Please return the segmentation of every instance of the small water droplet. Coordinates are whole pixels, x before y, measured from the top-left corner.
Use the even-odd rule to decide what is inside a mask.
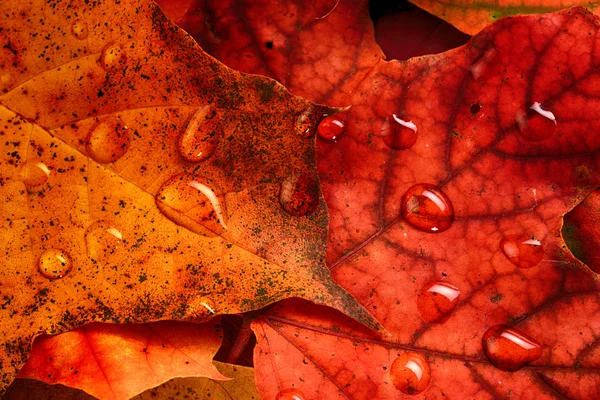
[[[473,116],[477,115],[480,111],[482,107],[483,106],[479,103],[473,103],[470,108],[470,112]]]
[[[536,102],[526,111],[518,110],[515,115],[515,123],[520,136],[524,139],[533,142],[539,142],[548,139],[556,132],[557,128],[556,118],[552,112],[543,109],[540,103]]]
[[[41,255],[38,262],[38,270],[43,276],[49,279],[58,279],[64,277],[72,269],[72,264],[68,255],[62,250],[52,248],[44,251]]]
[[[223,134],[223,129],[220,118],[215,108],[210,106],[205,106],[198,109],[191,118],[185,130],[181,135],[179,139],[179,150],[182,157],[190,162],[201,162],[213,155]]]
[[[91,158],[100,163],[104,164],[111,163],[121,158],[127,151],[131,142],[131,134],[129,128],[118,118],[114,116],[110,116],[101,120],[94,124],[87,136],[86,147]]]
[[[392,382],[394,386],[404,394],[415,395],[424,391],[429,385],[431,377],[430,367],[427,361],[421,354],[415,353],[405,353],[396,358],[393,363],[390,372]]]
[[[88,227],[85,234],[86,244],[89,257],[94,260],[102,264],[106,263],[109,259],[115,255],[121,247],[123,236],[120,230],[113,224],[106,221],[97,221]]]
[[[299,390],[294,388],[287,388],[289,389],[284,389],[279,392],[276,397],[276,400],[305,400],[305,397],[302,391]]]
[[[473,79],[477,82],[486,80],[490,78],[495,75],[500,69],[500,65],[494,65],[499,63],[493,63],[497,56],[497,50],[494,48],[488,48],[481,57],[480,57],[470,66],[469,70]]]
[[[198,178],[194,179],[185,175],[176,175],[163,183],[156,196],[156,203],[160,211],[170,220],[195,232],[205,234],[207,229],[213,233],[221,234],[227,229],[225,204],[223,198],[207,180]]]
[[[51,172],[50,168],[44,163],[40,159],[35,159],[27,162],[23,167],[21,171],[21,177],[25,185],[29,187],[38,186],[42,185],[46,183]]]
[[[306,216],[312,214],[316,209],[319,203],[319,192],[318,183],[315,177],[306,173],[294,174],[290,176],[282,182],[280,190],[280,202],[284,210],[289,214],[293,216]]]
[[[71,30],[74,36],[78,39],[83,40],[87,38],[88,36],[88,26],[86,22],[80,21],[76,21],[78,22],[73,23]]]
[[[402,198],[401,209],[401,215],[410,225],[418,229],[426,232],[437,233],[443,232],[450,228],[454,220],[454,211],[452,203],[445,193],[435,186],[430,184],[417,184],[408,189]]]
[[[108,43],[104,48],[102,52],[101,61],[102,68],[109,72],[113,72],[121,70],[125,67],[127,59],[127,55],[125,50],[120,44],[112,43]]]
[[[342,116],[335,115],[324,118],[320,123],[317,129],[317,132],[320,138],[325,140],[334,142],[340,139],[344,135],[345,131],[345,118]]]
[[[417,306],[420,314],[424,321],[431,323],[440,323],[444,322],[448,319],[458,303],[460,294],[459,288],[447,282],[440,281],[431,283],[425,286],[419,291],[417,299]]]
[[[411,121],[406,121],[400,118],[396,114],[392,114],[392,116],[387,118],[386,119],[381,128],[381,133],[384,143],[389,147],[395,150],[405,150],[410,148],[417,142],[417,126]]]
[[[504,325],[497,325],[488,329],[483,336],[482,340],[482,344],[485,355],[495,367],[501,370],[510,372],[517,371],[525,365],[534,361],[541,357],[543,350],[541,344],[536,341],[517,329]]]
[[[316,123],[313,113],[314,109],[313,107],[308,107],[310,108],[305,109],[301,114],[297,116],[295,124],[295,133],[303,137],[309,137],[313,136],[315,132],[314,128]]]
[[[503,237],[500,243],[500,247],[503,253],[509,261],[519,268],[531,268],[537,265],[542,259],[544,255],[544,250],[540,241],[524,235],[508,235]]]

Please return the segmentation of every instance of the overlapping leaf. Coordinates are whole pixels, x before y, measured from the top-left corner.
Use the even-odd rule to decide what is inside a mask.
[[[115,2],[4,1],[0,18],[0,84],[0,127],[3,138],[0,163],[2,210],[0,242],[4,253],[0,283],[2,306],[0,311],[2,387],[6,387],[26,359],[32,339],[40,333],[59,333],[92,321],[141,322],[163,319],[205,320],[216,314],[256,309],[283,298],[297,296],[338,307],[369,324],[371,320],[363,309],[332,281],[323,263],[327,218],[318,187],[310,184],[305,195],[316,208],[308,217],[286,214],[280,203],[280,187],[301,175],[314,180],[314,137],[300,129],[331,111],[290,95],[281,85],[264,78],[242,75],[228,69],[202,52],[189,37],[171,24],[154,4],[136,0]],[[178,144],[208,145],[215,153],[202,162],[178,148]],[[293,201],[304,199],[292,191]],[[204,124],[212,129],[203,136]]]
[[[252,6],[238,3],[227,5],[229,19],[215,18],[214,24],[244,17],[246,25],[208,26],[203,38],[221,43],[214,55],[245,71],[272,70],[272,76],[286,76],[282,71],[304,70],[303,82],[316,83],[314,88],[288,81],[290,90],[333,105],[352,105],[347,117],[346,136],[336,143],[320,142],[319,167],[331,218],[328,260],[335,278],[375,314],[394,337],[381,351],[372,351],[365,334],[354,326],[343,336],[363,350],[325,352],[340,344],[339,327],[309,311],[298,321],[293,312],[254,324],[259,343],[256,366],[262,393],[269,396],[289,386],[301,387],[308,399],[326,394],[365,399],[363,389],[389,382],[389,367],[391,349],[411,350],[426,354],[432,367],[433,382],[423,396],[436,399],[455,390],[483,399],[522,392],[530,384],[539,396],[598,397],[600,359],[596,356],[598,286],[596,274],[572,256],[561,237],[562,217],[600,183],[597,86],[599,63],[595,50],[599,35],[597,18],[579,9],[543,16],[502,20],[471,40],[467,46],[444,54],[414,59],[404,63],[375,61],[365,49],[372,49],[371,26],[360,16],[350,19],[348,14],[365,7],[361,2],[343,2],[323,20],[314,20],[320,13],[275,13],[259,21]],[[482,356],[481,339],[486,329],[497,324],[515,325],[543,343],[544,354],[532,367],[513,374],[498,371]],[[436,185],[449,195],[457,217],[449,231],[437,234],[418,231],[400,217],[401,198],[408,188],[421,182]],[[422,286],[435,281],[451,282],[461,289],[460,303],[445,324],[427,324],[421,318],[415,301]],[[556,133],[541,143],[526,140],[519,134],[515,119],[537,102],[556,116]],[[501,251],[500,240],[515,234],[539,239],[545,252],[541,263],[530,269],[519,269]],[[393,151],[382,140],[381,127],[394,115],[417,124],[418,142],[409,150]],[[274,40],[289,26],[296,26],[295,33],[274,56],[257,45],[236,61],[227,50],[228,38],[255,37],[254,45]],[[360,71],[361,79],[321,79],[342,60],[350,60],[345,71]],[[302,61],[341,48],[356,56],[313,63],[312,71]],[[325,35],[349,27],[360,40],[344,45],[345,35]],[[225,10],[211,2],[207,16],[224,16]],[[467,379],[462,387],[448,387],[454,378]],[[293,49],[296,42],[307,51],[296,57]],[[356,387],[350,381],[366,375]],[[236,26],[247,33],[230,34]],[[274,10],[274,6],[261,5],[261,10]],[[310,371],[300,377],[305,364]]]

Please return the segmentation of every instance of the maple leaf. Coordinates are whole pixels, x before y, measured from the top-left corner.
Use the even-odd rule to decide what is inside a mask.
[[[233,72],[201,51],[189,36],[171,24],[154,4],[136,0],[114,3],[15,1],[2,3],[0,66],[0,124],[4,138],[0,163],[3,266],[2,270],[0,324],[4,340],[0,352],[2,371],[0,389],[5,388],[25,361],[33,338],[42,333],[57,334],[93,321],[131,323],[168,319],[201,321],[223,313],[236,313],[255,309],[293,295],[337,307],[374,327],[373,318],[333,281],[323,262],[326,242],[327,217],[316,177],[314,138],[307,129],[332,110],[293,96],[273,80]]]
[[[600,183],[598,145],[595,135],[598,91],[594,83],[598,68],[593,51],[598,35],[598,20],[581,9],[525,18],[503,19],[473,38],[467,46],[444,54],[414,59],[402,63],[379,60],[364,2],[342,2],[323,20],[317,20],[326,5],[318,3],[298,14],[298,3],[287,4],[286,12],[264,3],[255,6],[228,1],[225,5],[209,3],[203,12],[209,29],[200,29],[199,42],[225,63],[245,71],[265,73],[283,80],[291,91],[330,105],[352,105],[345,120],[345,136],[335,143],[319,142],[319,170],[331,217],[328,262],[335,278],[370,310],[393,336],[376,338],[353,325],[341,336],[351,345],[337,351],[339,324],[335,317],[323,317],[324,310],[285,308],[278,314],[268,314],[253,325],[258,337],[255,364],[260,392],[267,397],[291,387],[300,388],[308,399],[332,396],[369,398],[386,383],[399,389],[398,374],[391,374],[393,359],[413,353],[426,360],[431,372],[431,385],[422,389],[424,398],[439,398],[448,393],[484,398],[522,392],[532,384],[537,396],[598,397],[598,357],[596,353],[598,289],[598,277],[570,253],[561,237],[562,217]],[[532,352],[514,355],[518,362],[482,348],[491,335],[519,336],[507,326],[504,331],[489,330],[500,323],[520,328]],[[435,302],[429,293],[436,282],[460,297]],[[417,136],[413,146],[400,150],[402,135]],[[401,390],[382,391],[380,398],[400,397]],[[227,50],[230,40],[237,44],[235,55]],[[410,202],[425,207],[421,213]],[[302,85],[293,75],[302,75]]]

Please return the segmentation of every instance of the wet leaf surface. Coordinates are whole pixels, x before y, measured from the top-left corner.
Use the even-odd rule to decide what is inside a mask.
[[[317,121],[332,110],[290,95],[282,86],[269,79],[235,73],[202,52],[189,37],[171,24],[153,3],[133,0],[124,2],[77,2],[11,1],[2,5],[0,127],[3,138],[0,165],[3,266],[1,274],[2,384],[5,389],[27,358],[33,338],[42,333],[57,334],[93,321],[131,323],[166,319],[204,321],[217,314],[249,311],[293,295],[337,307],[372,325],[371,317],[332,280],[324,262],[327,222],[326,209],[318,187],[307,194],[314,205],[289,215],[281,205],[280,186],[292,176],[304,174],[316,181],[314,138]],[[189,143],[215,152],[196,163],[184,160]]]

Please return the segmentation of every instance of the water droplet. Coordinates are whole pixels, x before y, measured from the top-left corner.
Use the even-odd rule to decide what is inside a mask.
[[[482,107],[483,106],[479,103],[473,103],[470,108],[470,113],[474,116],[478,114]]]
[[[131,142],[131,134],[128,127],[118,118],[114,116],[109,116],[99,121],[93,126],[88,134],[86,142],[86,147],[90,157],[99,163],[105,164],[114,162],[122,157],[127,151]]]
[[[418,229],[426,232],[437,233],[443,232],[450,228],[454,220],[454,213],[453,206],[447,195],[435,186],[430,184],[417,184],[408,189],[402,198],[401,209],[401,215],[410,225]]]
[[[543,109],[540,103],[536,102],[526,111],[518,110],[515,115],[515,121],[518,132],[523,139],[533,142],[539,142],[548,139],[556,132],[557,128],[556,118],[552,112]]]
[[[72,266],[71,260],[65,252],[61,250],[52,248],[54,249],[49,249],[43,252],[38,261],[38,270],[43,276],[49,279],[58,279],[64,277],[71,270]]]
[[[302,112],[296,119],[295,126],[295,132],[299,135],[303,137],[310,137],[314,135],[314,127],[316,123],[313,113],[314,110],[313,107],[309,107]]]
[[[496,64],[491,62],[497,57],[497,52],[495,48],[488,48],[481,57],[480,57],[470,66],[469,70],[473,79],[477,82],[481,81],[485,81],[495,75],[500,69],[500,65],[491,65]]]
[[[179,138],[179,150],[182,157],[190,162],[200,162],[206,160],[214,153],[223,134],[223,129],[220,118],[215,108],[210,106],[197,108],[198,109],[191,118],[185,130]]]
[[[312,214],[316,209],[319,203],[319,189],[317,181],[313,176],[306,173],[294,174],[290,176],[282,182],[280,190],[280,202],[284,210],[289,214],[293,216],[306,216]]]
[[[444,322],[448,319],[458,303],[460,294],[459,288],[447,282],[440,281],[431,283],[425,286],[419,291],[417,299],[417,305],[419,312],[424,320],[429,323],[440,323]]]
[[[106,45],[102,52],[101,61],[102,68],[109,72],[114,72],[122,69],[126,66],[127,57],[125,49],[119,44],[114,43]]]
[[[531,268],[537,265],[542,259],[544,255],[544,250],[540,241],[524,235],[508,235],[503,237],[500,243],[500,248],[508,260],[516,266],[520,268]]]
[[[113,224],[106,221],[97,221],[88,227],[85,234],[86,243],[89,257],[94,260],[102,264],[106,263],[111,257],[118,253],[118,251],[121,247],[123,236],[120,230]]]
[[[428,362],[421,354],[415,353],[405,353],[396,358],[393,363],[390,372],[392,382],[394,386],[404,394],[413,395],[421,393],[428,387],[431,378],[431,374]]]
[[[193,179],[185,175],[176,175],[165,182],[159,190],[156,196],[156,203],[160,211],[170,220],[191,230],[198,233],[206,233],[206,228],[213,233],[221,234],[227,229],[224,200],[218,191],[212,188],[209,181],[199,178]]]
[[[497,325],[488,329],[483,336],[482,340],[482,344],[485,355],[495,367],[501,370],[510,372],[517,371],[525,365],[539,359],[543,351],[541,344],[531,338],[518,330],[504,325]]]
[[[337,115],[333,115],[325,118],[320,123],[317,129],[317,132],[320,138],[329,141],[337,141],[344,135],[345,131],[345,118]]]
[[[381,133],[384,143],[389,147],[395,150],[405,150],[411,148],[416,143],[417,137],[417,126],[411,121],[405,121],[399,118],[396,114],[392,114],[392,116],[387,118],[386,119],[381,128]]]
[[[27,162],[23,167],[21,171],[21,176],[23,181],[25,185],[29,187],[38,186],[42,185],[46,183],[51,172],[50,168],[44,163],[40,160],[35,160],[35,159]]]
[[[72,24],[72,32],[74,36],[78,39],[83,40],[87,38],[88,36],[88,26],[86,22],[78,21]]]
[[[293,388],[287,388],[289,389],[284,389],[279,392],[276,397],[276,400],[305,400],[305,398],[304,394],[300,390]]]

